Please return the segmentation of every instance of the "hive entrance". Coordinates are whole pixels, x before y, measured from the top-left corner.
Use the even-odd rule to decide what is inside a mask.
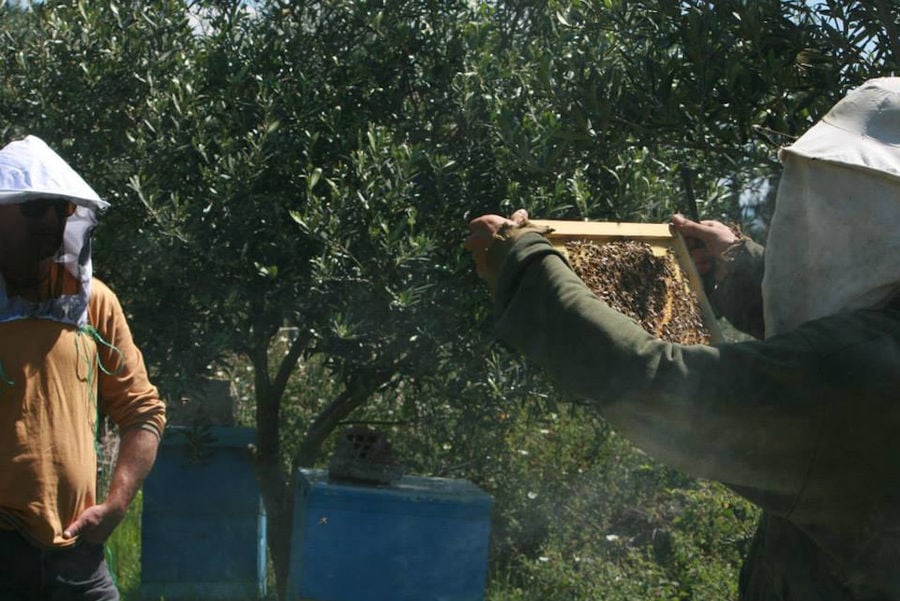
[[[704,322],[698,301],[691,292],[681,275],[676,258],[670,249],[658,256],[649,243],[632,240],[614,240],[601,243],[584,240],[572,240],[565,243],[564,247],[575,272],[595,294],[613,308],[636,320],[648,332],[666,341],[687,344],[709,344],[710,334]]]

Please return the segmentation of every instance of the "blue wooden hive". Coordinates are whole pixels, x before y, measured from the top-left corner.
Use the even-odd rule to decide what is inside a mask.
[[[143,487],[141,578],[141,597],[148,600],[185,601],[244,601],[263,597],[266,592],[266,552],[265,515],[250,453],[250,445],[255,443],[255,430],[251,428],[213,427],[199,432],[183,427],[170,427],[160,448],[155,466]]]
[[[490,496],[468,481],[407,476],[390,485],[361,485],[331,482],[326,471],[299,469],[297,477],[288,597],[292,601],[482,601],[486,578],[491,501]]]

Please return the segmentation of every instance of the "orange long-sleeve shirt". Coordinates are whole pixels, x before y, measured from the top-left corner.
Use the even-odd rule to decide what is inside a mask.
[[[44,319],[24,319],[0,324],[0,468],[0,524],[16,528],[36,543],[46,547],[67,546],[75,541],[62,539],[63,529],[83,511],[96,503],[96,470],[95,437],[99,410],[112,418],[120,430],[143,426],[161,434],[165,425],[165,406],[148,378],[141,353],[134,343],[121,306],[113,292],[99,280],[93,279],[88,306],[88,322],[99,335],[99,342],[91,330]]]

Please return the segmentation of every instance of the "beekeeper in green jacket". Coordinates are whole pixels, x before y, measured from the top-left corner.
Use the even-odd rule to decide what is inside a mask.
[[[559,384],[592,401],[611,424],[654,457],[696,476],[720,481],[762,508],[763,515],[741,574],[741,601],[900,600],[900,77],[871,80],[850,93],[798,141],[780,152],[784,166],[766,250],[714,221],[696,223],[676,215],[672,224],[686,236],[704,241],[719,282],[710,299],[734,324],[761,338],[747,342],[689,346],[660,341],[595,297],[522,210],[509,219],[489,214],[472,221],[466,247],[492,291],[498,335],[548,371]]]

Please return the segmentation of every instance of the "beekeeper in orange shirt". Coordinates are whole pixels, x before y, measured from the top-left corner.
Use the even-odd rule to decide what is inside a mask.
[[[104,559],[103,545],[122,518],[153,464],[165,422],[165,408],[155,387],[149,382],[141,354],[133,342],[123,310],[112,290],[92,276],[91,237],[99,213],[109,205],[60,157],[37,137],[29,136],[0,149],[0,600],[90,599],[100,601],[119,599]],[[108,415],[119,428],[121,444],[108,495],[101,502],[96,498],[97,462],[95,447],[99,415]]]

